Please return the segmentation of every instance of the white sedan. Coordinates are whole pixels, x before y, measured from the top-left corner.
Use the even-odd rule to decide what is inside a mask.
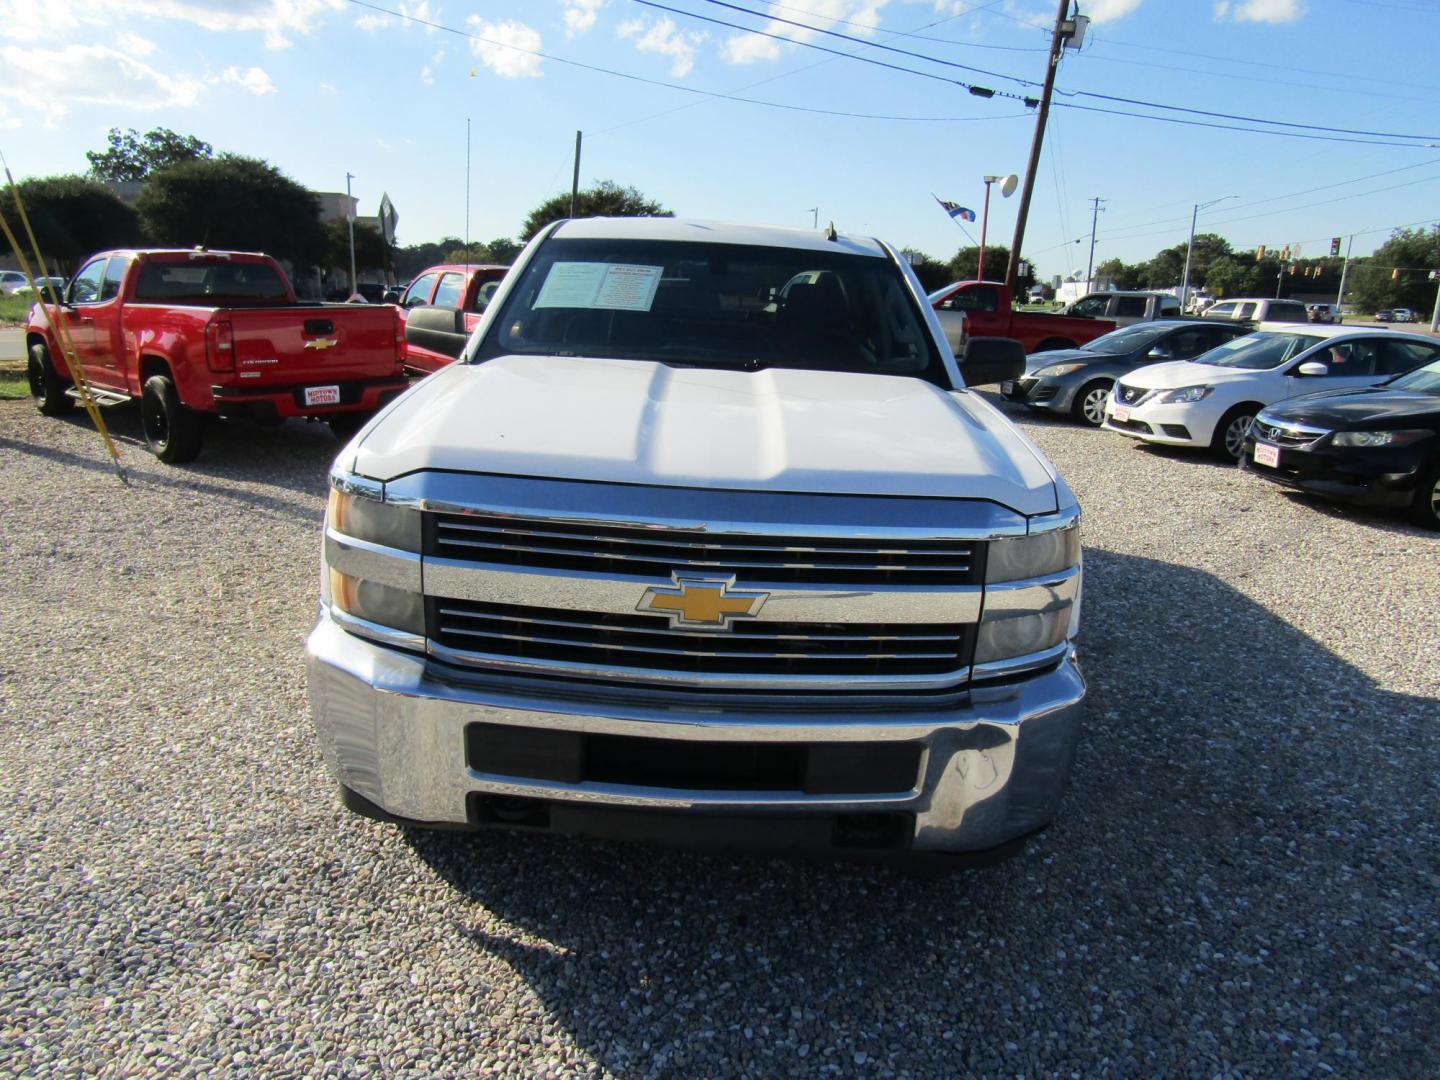
[[[1256,333],[1236,338],[1191,360],[1157,364],[1136,369],[1118,380],[1106,405],[1105,429],[1155,444],[1208,448],[1238,459],[1251,422],[1261,407],[1302,394],[1375,385],[1426,363],[1438,353],[1436,341],[1418,335],[1352,328],[1264,324]]]

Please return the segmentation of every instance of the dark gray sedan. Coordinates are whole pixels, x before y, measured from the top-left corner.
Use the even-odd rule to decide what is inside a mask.
[[[1173,319],[1148,322],[1123,327],[1093,340],[1081,348],[1049,351],[1029,356],[1024,377],[1001,385],[1002,395],[1009,400],[1040,409],[1067,413],[1096,427],[1103,423],[1105,402],[1116,379],[1137,367],[1156,362],[1189,359],[1250,331],[1238,323]]]

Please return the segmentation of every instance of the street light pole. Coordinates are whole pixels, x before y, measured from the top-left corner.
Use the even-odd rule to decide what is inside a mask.
[[[1198,211],[1228,199],[1239,197],[1235,195],[1228,195],[1199,204],[1195,204],[1192,213],[1192,223],[1187,246],[1187,250],[1180,296],[1180,309],[1183,314],[1187,305],[1190,274]]]
[[[983,272],[984,266],[991,184],[1003,178],[997,176],[988,175],[983,177],[985,191],[982,215],[982,233],[980,241],[977,272],[976,278],[979,282],[984,280]]]
[[[1086,291],[1094,291],[1093,280],[1093,258],[1096,239],[1096,231],[1098,224],[1098,213],[1103,210],[1101,197],[1095,196],[1092,200],[1092,230],[1086,278]]]
[[[346,209],[349,238],[350,277],[351,295],[357,294],[358,290],[354,237],[354,221],[355,215],[353,198],[351,194],[351,182],[355,177],[347,172],[346,176],[347,186],[347,204]]]

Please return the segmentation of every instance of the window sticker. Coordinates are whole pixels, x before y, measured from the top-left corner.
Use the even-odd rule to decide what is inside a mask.
[[[584,308],[608,310],[650,311],[663,272],[663,267],[638,265],[584,262],[556,262],[551,268],[535,302],[533,308]]]

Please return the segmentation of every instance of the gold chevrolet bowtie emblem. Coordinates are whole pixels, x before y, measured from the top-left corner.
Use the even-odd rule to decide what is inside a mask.
[[[672,574],[674,586],[653,586],[647,590],[636,610],[664,613],[669,616],[672,628],[717,631],[729,629],[732,619],[756,616],[770,594],[765,592],[729,590],[735,578],[713,578],[691,577]]]
[[[309,349],[322,350],[338,346],[338,340],[334,338],[316,338],[304,341],[304,348]]]

